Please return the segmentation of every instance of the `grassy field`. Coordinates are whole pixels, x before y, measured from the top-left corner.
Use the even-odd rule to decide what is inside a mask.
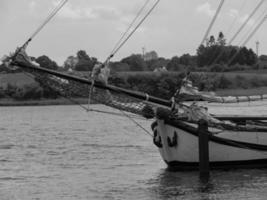
[[[197,74],[214,74],[223,75],[223,74],[227,77],[234,77],[238,75],[246,77],[262,76],[267,77],[267,70],[251,70],[249,71],[244,71],[226,72],[192,72],[192,74],[196,73]],[[160,73],[148,71],[144,72],[142,71],[138,71],[136,72],[117,72],[116,75],[119,76],[125,77],[129,76],[142,75],[144,76],[153,74],[156,75]],[[164,72],[164,74],[177,75],[181,73],[181,72],[172,71],[170,72]]]
[[[0,87],[5,88],[8,84],[16,86],[21,86],[25,85],[34,84],[39,85],[34,79],[34,78],[31,74],[25,73],[13,73],[9,74],[0,74]]]
[[[216,91],[216,94],[222,96],[247,96],[256,95],[267,94],[267,87],[257,87],[259,88],[243,89],[228,89],[220,90]]]

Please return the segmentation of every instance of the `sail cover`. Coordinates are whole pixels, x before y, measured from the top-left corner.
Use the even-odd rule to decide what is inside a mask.
[[[210,102],[225,103],[236,103],[243,102],[258,101],[262,100],[267,99],[267,95],[266,94],[262,95],[244,96],[228,96],[224,97],[216,95],[214,92],[205,92],[199,91],[199,89],[198,88],[193,86],[191,81],[186,78],[185,78],[181,87],[178,96],[175,98],[179,101],[185,101],[189,99],[192,100],[202,100]]]

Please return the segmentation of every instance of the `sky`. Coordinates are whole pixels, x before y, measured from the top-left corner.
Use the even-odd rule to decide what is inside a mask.
[[[78,50],[85,50],[89,56],[98,58],[101,61],[105,60],[110,54],[115,45],[143,5],[148,0],[69,0],[67,3],[51,21],[47,24],[39,34],[34,37],[27,49],[29,55],[37,57],[42,55],[46,55],[57,62],[60,66],[71,55],[75,55]],[[185,53],[196,54],[196,49],[200,44],[206,31],[221,0],[161,0],[159,4],[137,31],[129,40],[118,52],[114,57],[113,61],[119,60],[134,53],[142,53],[142,47],[148,52],[153,50],[157,52],[160,57],[171,58],[174,56],[180,56]],[[36,30],[43,22],[60,1],[58,0],[0,0],[0,57],[13,51],[24,43]],[[217,36],[220,31],[224,33],[226,40],[231,38],[261,0],[225,0],[223,7],[212,29],[210,34]],[[256,41],[260,42],[259,54],[267,54],[267,22],[265,22],[251,39],[247,45],[250,48],[256,49]],[[261,18],[267,10],[267,0],[261,7],[242,32],[233,43],[233,45],[241,44],[248,34],[259,22]],[[150,0],[145,12],[147,12],[156,0]]]

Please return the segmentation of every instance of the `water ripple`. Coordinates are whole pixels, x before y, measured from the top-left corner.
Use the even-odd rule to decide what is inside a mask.
[[[142,146],[136,145],[118,145],[102,144],[92,144],[86,143],[81,145],[87,147],[102,148],[142,148]]]
[[[12,144],[2,144],[1,146],[0,144],[0,149],[11,149],[16,146]]]
[[[166,166],[160,157],[156,147],[154,147],[150,137],[141,133],[139,128],[130,121],[107,115],[89,115],[84,113],[76,106],[53,106],[37,107],[0,108],[0,117],[1,125],[0,132],[1,136],[0,147],[1,152],[0,163],[0,199],[18,199],[22,200],[35,199],[51,199],[55,200],[68,199],[82,200],[86,199],[101,200],[125,199],[156,200],[174,199],[195,200],[233,200],[250,199],[265,200],[267,195],[267,170],[213,171],[209,183],[202,183],[199,179],[197,172],[172,172],[165,170]],[[96,109],[112,111],[108,108],[96,105]],[[150,123],[141,122],[149,131]],[[263,108],[262,112],[267,113]]]

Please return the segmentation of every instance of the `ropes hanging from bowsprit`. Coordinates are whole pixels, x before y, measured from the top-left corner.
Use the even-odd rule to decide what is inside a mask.
[[[94,88],[92,91],[92,102],[99,103],[115,108],[136,114],[148,117],[149,118],[154,116],[155,105],[165,107],[171,107],[171,102],[169,101],[150,96],[139,92],[128,90],[105,84],[97,80],[87,79],[63,73],[51,70],[37,66],[31,62],[30,58],[26,55],[25,51],[21,51],[12,62],[11,65],[19,66],[28,72],[34,74],[36,78],[35,79],[44,87],[49,87],[56,91],[61,95],[67,97],[88,97],[88,93],[89,89],[94,81]]]
[[[206,119],[212,127],[223,129],[245,131],[249,130],[266,131],[267,128],[256,125],[250,127],[242,126],[238,126],[234,123],[227,124],[223,122],[215,117],[210,115],[206,110],[194,105],[190,107],[182,104],[182,103],[179,99],[175,101],[160,99],[146,94],[125,89],[113,86],[107,84],[107,81],[102,81],[98,79],[91,78],[87,79],[56,71],[43,68],[32,62],[25,52],[25,48],[31,39],[39,32],[67,1],[68,0],[64,0],[51,14],[43,24],[36,31],[28,41],[20,48],[16,51],[14,55],[6,59],[7,64],[18,66],[30,73],[35,75],[35,79],[45,88],[46,87],[52,89],[62,96],[67,98],[78,97],[88,97],[88,91],[90,91],[90,100],[96,103],[100,103],[119,110],[125,111],[143,116],[147,118],[159,117],[159,109],[162,108],[168,111],[166,116],[164,115],[165,118],[173,117],[174,119],[183,120],[191,123],[195,123],[201,119]],[[160,1],[158,0],[144,17],[138,24],[120,44],[116,46],[107,60],[99,69],[101,70],[108,62],[111,57],[123,46],[148,16]],[[219,100],[216,97],[201,93],[196,90],[193,90],[192,96],[200,96],[204,98]],[[181,88],[179,95],[180,95],[189,91],[181,89],[192,89],[190,84],[190,88]],[[178,112],[183,109],[183,113]]]
[[[201,119],[208,120],[209,126],[217,128],[221,130],[255,131],[265,131],[267,130],[265,126],[259,126],[254,124],[249,126],[244,126],[233,123],[227,123],[211,115],[203,108],[196,105],[188,106],[178,102],[174,105],[178,106],[172,110],[173,106],[173,102],[171,101],[160,99],[146,94],[104,84],[102,82],[94,81],[94,89],[92,92],[92,100],[96,103],[100,103],[119,110],[124,111],[143,116],[147,118],[155,118],[153,117],[175,120],[181,120],[192,123],[196,123]],[[18,66],[28,72],[35,75],[37,81],[43,86],[48,86],[59,93],[61,96],[68,97],[82,96],[87,98],[89,87],[93,84],[93,80],[90,80],[67,74],[39,67],[33,64],[30,59],[22,50],[10,64]],[[163,110],[167,114],[163,114],[159,110]]]
[[[89,92],[89,102],[100,103],[117,109],[121,111],[125,111],[144,116],[147,118],[151,118],[155,116],[155,104],[170,107],[171,103],[167,101],[141,93],[131,91],[107,85],[107,81],[104,82],[96,79],[92,76],[90,80],[55,71],[42,68],[34,63],[26,53],[26,48],[29,43],[59,11],[67,2],[69,0],[62,0],[47,18],[21,47],[17,49],[15,53],[5,57],[4,64],[11,66],[18,66],[22,68],[27,72],[34,74],[36,81],[39,82],[42,87],[54,91],[59,95],[70,99],[74,97],[88,97],[88,90]],[[105,62],[100,66],[99,71],[103,70],[110,60],[122,47],[130,38],[151,13],[160,1],[161,0],[157,0],[135,27],[130,31],[134,24],[141,15],[150,1],[151,0],[147,0],[134,19],[126,31],[118,42]],[[99,77],[101,74],[97,74]]]

